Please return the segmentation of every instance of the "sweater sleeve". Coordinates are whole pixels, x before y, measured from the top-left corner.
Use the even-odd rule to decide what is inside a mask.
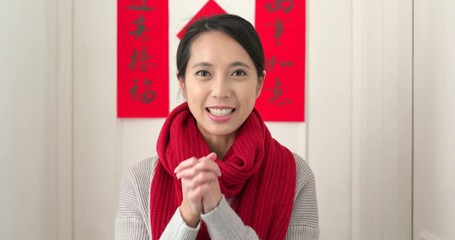
[[[296,192],[295,199],[290,222],[287,233],[286,239],[319,240],[319,230],[318,209],[316,192],[315,179],[312,171],[307,162],[298,155],[294,154],[296,162],[297,177],[296,182]]]
[[[196,239],[198,233],[200,228],[200,223],[198,224],[196,228],[192,228],[186,225],[180,213],[180,208],[177,208],[177,209],[174,214],[164,231],[160,238],[162,240],[172,240],[176,239],[183,240],[192,240]]]
[[[117,215],[115,223],[115,240],[148,240],[151,235],[149,209],[150,188],[154,170],[157,162],[157,157],[144,160],[131,167],[124,175],[121,182],[119,196],[119,202]],[[181,215],[178,207],[172,218],[166,227],[160,238],[164,240],[171,239],[188,240],[192,240],[196,239],[200,227],[195,228],[187,227]]]
[[[117,214],[115,224],[115,240],[149,240],[149,227],[147,219],[148,209],[144,208],[144,204],[147,205],[147,197],[144,199],[148,191],[147,186],[150,182],[150,160],[142,161],[126,171],[121,181],[119,195],[119,201]]]
[[[244,225],[241,219],[236,213],[229,205],[226,200],[224,196],[223,196],[218,206],[208,213],[200,215],[202,219],[207,226],[208,232],[211,239],[239,239],[259,239],[256,233],[250,226]]]

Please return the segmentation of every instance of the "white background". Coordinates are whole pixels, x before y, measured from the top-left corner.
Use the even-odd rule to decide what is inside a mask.
[[[320,213],[321,239],[363,240],[388,239],[428,239],[455,239],[455,231],[451,225],[455,220],[455,190],[453,170],[455,101],[454,93],[455,65],[454,31],[450,24],[454,21],[454,1],[402,0],[334,0],[323,1],[307,0],[307,101],[305,123],[268,123],[273,135],[282,143],[308,160],[316,177]],[[44,240],[67,239],[112,239],[119,181],[124,170],[136,162],[153,154],[162,119],[116,119],[116,1],[52,0],[1,0],[0,5],[0,223],[1,239],[40,239]],[[186,22],[206,1],[171,1],[170,56],[174,56],[177,43],[175,35]],[[254,1],[216,1],[229,12],[240,14],[253,22]],[[179,102],[175,77],[175,60],[171,57],[171,106]]]

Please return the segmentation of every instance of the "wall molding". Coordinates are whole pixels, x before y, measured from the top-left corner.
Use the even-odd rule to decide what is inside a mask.
[[[57,12],[56,41],[56,50],[57,102],[57,193],[57,214],[56,239],[74,239],[74,230],[73,222],[74,212],[73,199],[74,195],[73,184],[73,0],[58,0],[55,6]]]
[[[442,240],[444,239],[440,238],[433,234],[425,230],[423,230],[420,234],[421,239],[426,240]]]

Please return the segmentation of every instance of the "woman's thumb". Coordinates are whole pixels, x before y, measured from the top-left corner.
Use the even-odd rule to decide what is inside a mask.
[[[216,153],[212,152],[210,154],[206,156],[207,158],[213,161],[214,161],[218,158],[217,157]]]

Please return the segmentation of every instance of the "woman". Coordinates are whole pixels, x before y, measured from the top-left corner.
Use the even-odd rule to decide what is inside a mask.
[[[177,75],[181,92],[187,101],[174,109],[167,118],[161,130],[157,143],[158,156],[138,163],[125,174],[120,191],[120,201],[116,224],[116,239],[217,239],[318,239],[319,232],[317,206],[313,174],[303,159],[282,146],[272,138],[260,115],[254,108],[255,101],[260,94],[265,76],[263,50],[259,37],[251,24],[239,16],[231,15],[218,15],[195,23],[189,27],[178,48],[177,55]]]

